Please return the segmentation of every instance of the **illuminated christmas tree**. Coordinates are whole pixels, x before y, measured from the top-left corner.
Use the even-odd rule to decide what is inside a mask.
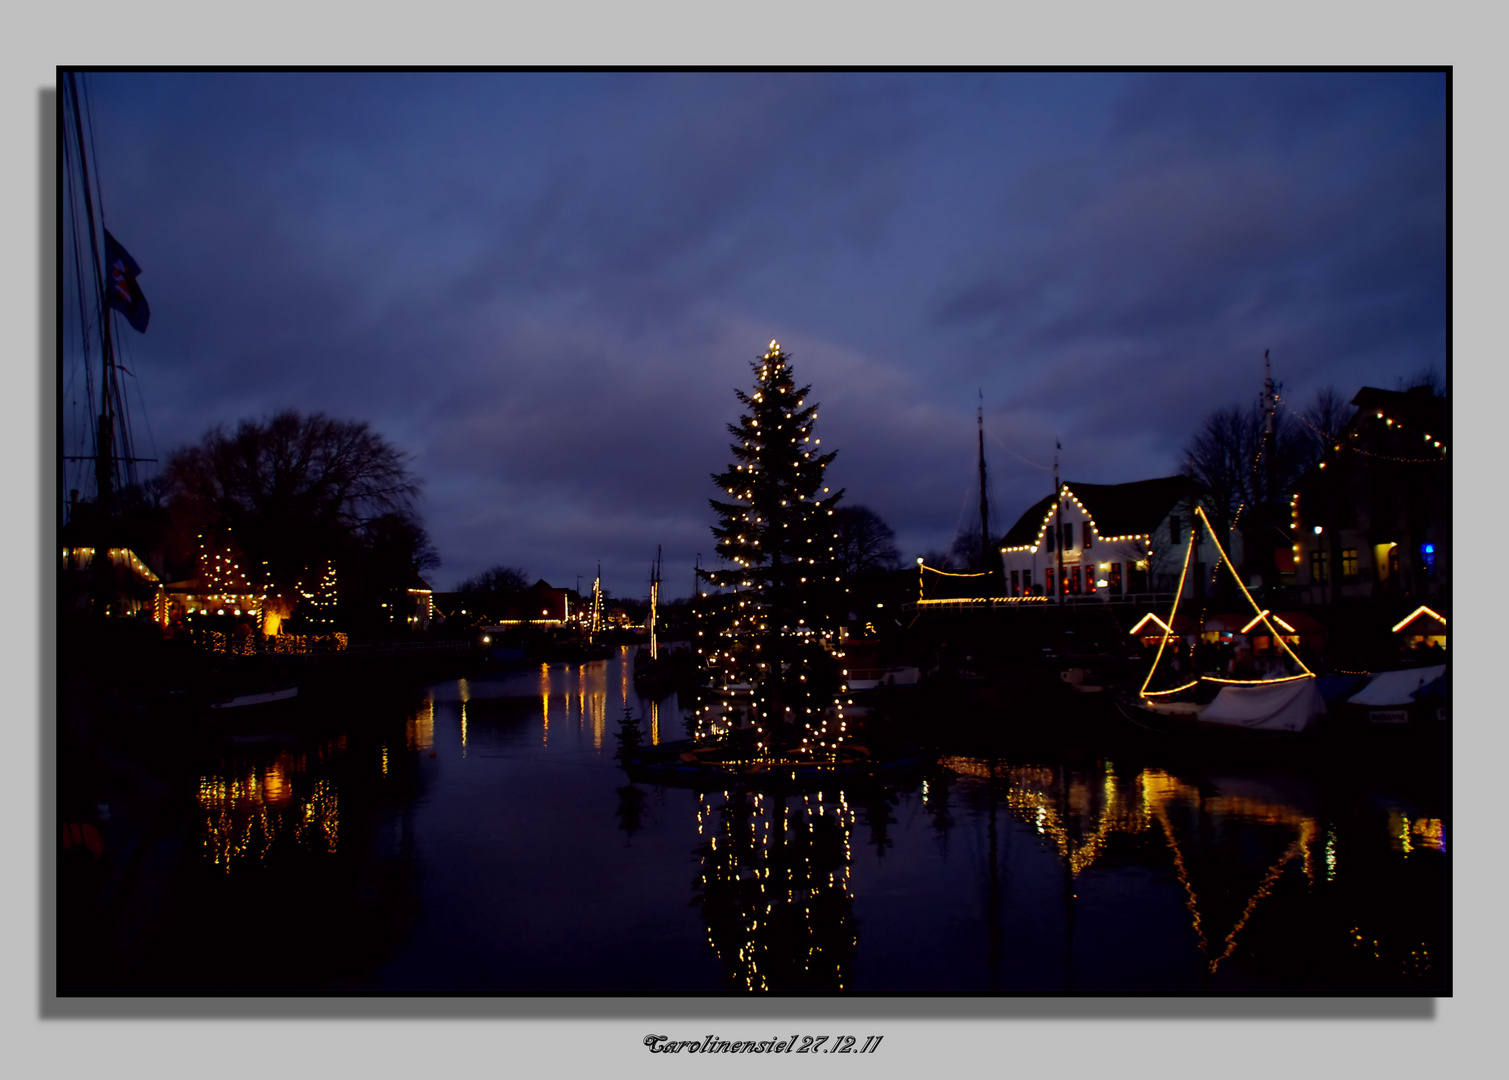
[[[713,686],[751,686],[748,711],[756,747],[766,756],[798,747],[810,755],[831,757],[843,735],[840,668],[836,656],[843,587],[835,557],[834,507],[842,495],[823,486],[824,472],[836,453],[820,453],[813,432],[818,406],[807,401],[810,386],[796,387],[788,357],[774,340],[765,354],[751,364],[756,378],[752,393],[735,392],[748,411],[730,429],[734,459],[725,472],[712,476],[724,495],[709,502],[720,518],[713,530],[720,558],[732,567],[699,572],[710,585],[733,591],[702,620],[701,658]]]

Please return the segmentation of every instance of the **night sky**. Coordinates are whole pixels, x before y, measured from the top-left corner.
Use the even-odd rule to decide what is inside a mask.
[[[816,433],[837,455],[828,482],[890,523],[904,559],[946,547],[977,512],[975,411],[982,392],[995,530],[1051,490],[1055,439],[1066,479],[1115,484],[1178,472],[1181,451],[1207,411],[1257,398],[1267,348],[1286,398],[1302,409],[1318,388],[1390,387],[1425,368],[1447,371],[1448,88],[1444,74],[91,74],[87,80],[108,227],[140,264],[153,319],[145,336],[124,330],[138,450],[161,457],[209,429],[291,407],[364,422],[408,453],[425,490],[419,508],[443,564],[429,575],[438,590],[500,562],[566,587],[588,586],[598,563],[613,594],[641,597],[659,544],[671,596],[690,592],[694,556],[712,561],[711,498],[752,360],[778,339],[821,406]],[[64,431],[72,436],[81,389],[65,363]]]

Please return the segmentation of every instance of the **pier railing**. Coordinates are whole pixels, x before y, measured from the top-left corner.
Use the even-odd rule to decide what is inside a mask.
[[[1052,598],[1040,596],[1028,597],[996,597],[949,599],[929,599],[904,603],[903,610],[920,612],[949,611],[1046,610],[1058,607],[1089,606],[1100,605],[1165,606],[1173,604],[1175,594],[1160,592],[1116,595],[1102,594],[1072,594],[1062,598],[1062,604],[1055,603]]]

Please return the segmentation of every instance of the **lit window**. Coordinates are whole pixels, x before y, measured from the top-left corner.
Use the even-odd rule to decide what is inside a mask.
[[[1312,584],[1323,584],[1329,581],[1328,568],[1328,562],[1325,551],[1320,550],[1311,551],[1311,560],[1310,573]]]
[[[1358,575],[1358,554],[1357,549],[1343,549],[1341,554],[1343,578],[1347,580],[1355,580]]]

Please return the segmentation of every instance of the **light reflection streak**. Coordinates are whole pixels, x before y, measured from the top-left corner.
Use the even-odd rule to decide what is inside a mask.
[[[200,775],[196,800],[202,813],[202,850],[208,860],[228,874],[243,863],[264,861],[280,840],[333,854],[337,850],[339,837],[339,801],[334,786],[326,779],[315,780],[301,797],[294,778],[307,772],[309,756],[284,750],[270,764],[236,766],[228,773]],[[320,760],[346,750],[344,735],[319,747],[315,754]]]
[[[434,738],[434,700],[427,697],[416,713],[406,720],[405,731],[405,739],[406,749],[425,751],[432,749]]]
[[[1318,866],[1323,859],[1326,881],[1335,879],[1337,860],[1335,833],[1323,831],[1314,817],[1282,801],[1253,792],[1250,782],[1234,780],[1211,794],[1158,769],[1145,768],[1128,783],[1119,782],[1108,762],[1098,784],[1071,775],[1061,786],[1052,770],[1042,767],[1014,766],[962,757],[944,758],[944,763],[956,773],[1007,783],[1006,805],[1048,843],[1076,877],[1093,866],[1114,834],[1140,835],[1157,826],[1170,853],[1200,951],[1208,956],[1211,950],[1201,906],[1171,812],[1176,806],[1195,811],[1207,822],[1232,821],[1291,829],[1293,838],[1277,861],[1266,869],[1224,941],[1221,954],[1206,961],[1210,973],[1235,952],[1239,936],[1262,900],[1271,894],[1287,867],[1298,859],[1309,886],[1315,886]],[[1438,819],[1412,819],[1401,811],[1391,811],[1387,826],[1391,844],[1406,856],[1424,847],[1445,851],[1444,826]],[[1070,821],[1084,822],[1076,844],[1069,828]]]
[[[461,678],[458,683],[458,695],[460,702],[460,727],[461,755],[463,759],[467,756],[468,742],[468,731],[467,708],[470,698],[470,687],[467,678]]]
[[[701,868],[695,897],[706,922],[708,945],[722,963],[728,986],[746,990],[843,988],[857,943],[850,873],[854,814],[843,793],[834,801],[820,794],[727,792],[699,794],[696,810]]]
[[[1225,939],[1225,949],[1222,954],[1209,962],[1209,971],[1213,974],[1221,962],[1229,957],[1235,951],[1236,945],[1235,939],[1247,923],[1259,902],[1270,893],[1288,863],[1298,856],[1305,842],[1303,839],[1295,841],[1266,873],[1258,889],[1248,901],[1241,915]]]
[[[542,745],[548,745],[549,721],[550,723],[549,710],[550,684],[549,668],[548,664],[542,664],[540,671],[540,690],[542,701]]]

